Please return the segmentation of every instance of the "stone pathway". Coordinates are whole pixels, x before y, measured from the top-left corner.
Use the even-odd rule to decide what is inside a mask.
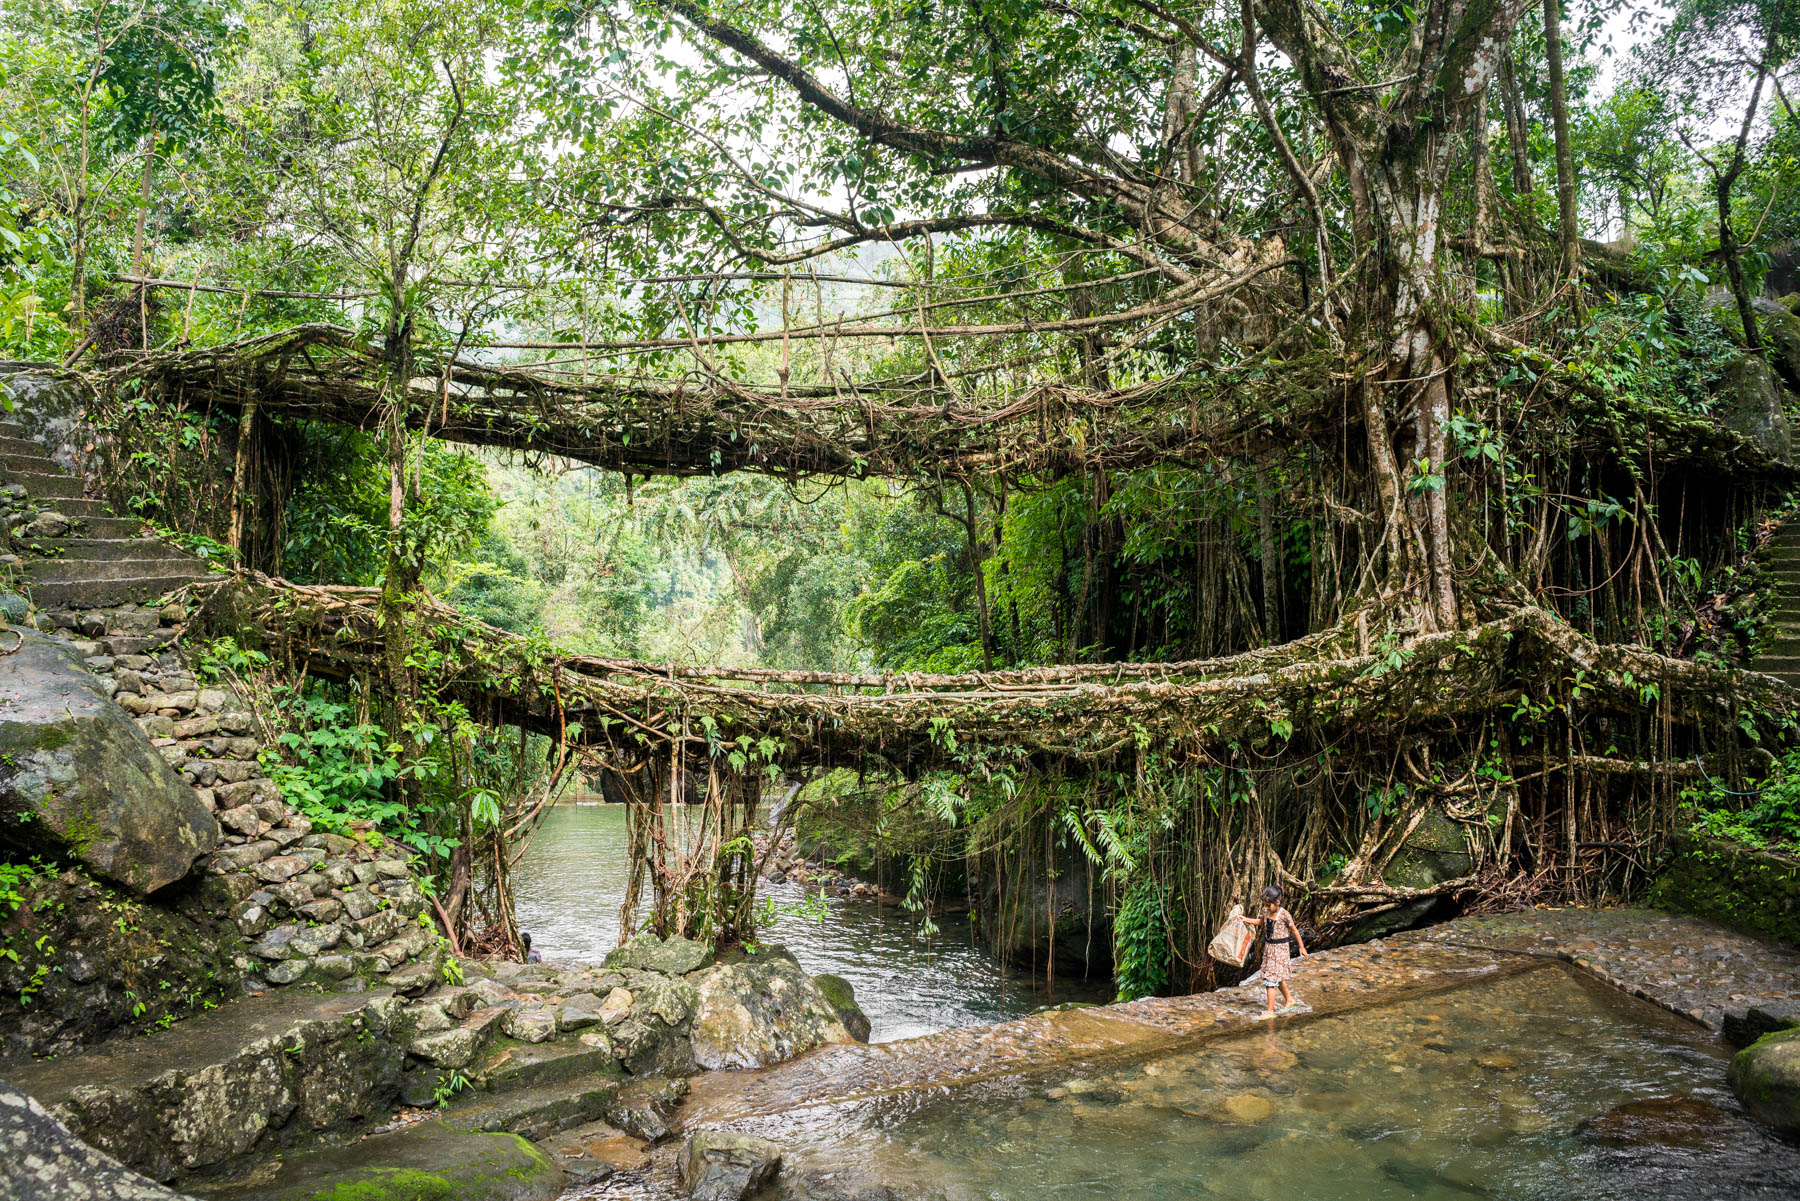
[[[1800,1006],[1800,955],[1691,917],[1638,909],[1586,910],[1567,909],[1468,918],[1378,941],[1319,953],[1299,963],[1293,988],[1310,1013],[1277,1019],[1279,1024],[1380,1004],[1506,974],[1564,963],[1716,1031],[1747,1020],[1751,1010]],[[1174,1041],[1216,1037],[1249,1029],[1264,997],[1254,985],[1176,998],[1149,998],[1118,1005],[1036,1014],[997,1025],[952,1030],[898,1043],[827,1047],[762,1072],[716,1073],[698,1078],[681,1120],[688,1129],[925,1086],[959,1084],[998,1075],[1058,1066],[1083,1067],[1167,1047]]]

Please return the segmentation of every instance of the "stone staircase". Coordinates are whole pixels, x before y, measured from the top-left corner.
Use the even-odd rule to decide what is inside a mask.
[[[146,603],[209,573],[206,563],[157,538],[146,536],[143,521],[116,516],[102,501],[83,496],[83,480],[47,455],[45,447],[26,436],[25,428],[17,421],[0,419],[0,467],[6,487],[6,519],[21,528],[24,585],[35,607],[44,610],[94,609]]]
[[[1755,670],[1776,676],[1791,685],[1800,686],[1800,519],[1790,519],[1782,524],[1769,544],[1765,559],[1775,583],[1777,592],[1775,606],[1771,616],[1772,640],[1754,659],[1751,665]]]

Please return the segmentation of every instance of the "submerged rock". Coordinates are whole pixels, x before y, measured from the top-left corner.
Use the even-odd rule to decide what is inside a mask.
[[[640,934],[625,946],[611,952],[605,957],[604,964],[607,968],[628,968],[679,976],[698,970],[712,961],[712,948],[706,944],[680,937],[660,939],[653,934]]]
[[[868,1043],[872,1028],[870,1021],[856,1002],[853,986],[843,977],[833,974],[820,974],[812,979],[856,1042]]]
[[[699,979],[691,1034],[694,1060],[703,1068],[752,1068],[775,1064],[820,1045],[855,1041],[820,987],[789,959],[772,957],[766,960],[717,966]]]
[[[782,1149],[766,1139],[724,1131],[701,1131],[690,1136],[680,1166],[681,1179],[693,1201],[743,1201],[773,1180],[781,1167]]]
[[[1627,1103],[1582,1124],[1578,1131],[1585,1140],[1598,1145],[1617,1148],[1668,1146],[1702,1149],[1715,1145],[1721,1128],[1733,1122],[1731,1116],[1711,1103],[1695,1097],[1662,1097]]]
[[[182,1196],[153,1182],[80,1141],[31,1098],[0,1081],[0,1197],[28,1199],[39,1198],[80,1201],[178,1201]]]
[[[197,795],[168,764],[125,710],[115,704],[70,648],[41,635],[20,631],[23,643],[18,652],[0,658],[0,824],[10,841],[49,856],[74,861],[138,894],[147,894],[186,876],[196,860],[219,844],[219,824]]]
[[[1252,1125],[1268,1120],[1274,1112],[1273,1102],[1268,1097],[1247,1093],[1223,1097],[1208,1111],[1208,1115],[1217,1121],[1232,1125]]]
[[[1751,1046],[1737,1053],[1730,1065],[1728,1079],[1733,1091],[1755,1119],[1790,1134],[1800,1133],[1800,1028],[1765,1035]]]

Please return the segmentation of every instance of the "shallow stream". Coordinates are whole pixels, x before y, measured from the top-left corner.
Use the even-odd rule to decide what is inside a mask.
[[[1704,1032],[1569,971],[1547,968],[1420,999],[1192,1044],[1109,1070],[1004,1078],[952,1089],[919,1089],[849,1104],[802,1107],[735,1126],[790,1147],[788,1169],[811,1179],[820,1196],[889,1196],[947,1201],[1026,1198],[1281,1201],[1444,1201],[1482,1196],[1520,1201],[1783,1198],[1800,1195],[1800,1149],[1748,1121],[1724,1086],[1725,1052]]]
[[[803,914],[801,887],[763,883],[758,894],[773,898],[782,909],[765,939],[787,946],[811,974],[834,973],[847,978],[872,1025],[872,1042],[908,1038],[947,1028],[1002,1021],[1056,1002],[1110,1000],[1112,990],[1106,982],[1059,978],[1052,987],[1026,973],[1009,969],[977,944],[966,915],[939,915],[937,935],[922,939],[917,918],[892,904],[825,898],[823,921]],[[545,958],[597,961],[617,945],[619,907],[627,881],[626,814],[622,806],[565,804],[550,813],[514,874],[518,919]]]
[[[1727,1051],[1704,1031],[1570,970],[1550,966],[1408,1001],[1182,1044],[1120,1064],[1005,1076],[830,1104],[795,1095],[785,1111],[733,1125],[772,1138],[789,1151],[783,1177],[818,1199],[1161,1201],[1453,1201],[1474,1197],[1522,1201],[1743,1201],[1800,1196],[1800,1148],[1749,1122],[1724,1086]],[[789,912],[772,932],[814,972],[834,971],[851,979],[880,1042],[1017,1016],[1051,999],[973,945],[967,921],[949,920],[932,943],[918,941],[913,917],[891,906],[831,900],[823,923]],[[565,806],[552,815],[518,873],[520,914],[548,957],[597,959],[614,945],[625,868],[623,812],[615,808]],[[621,1201],[678,1196],[663,1182],[621,1176],[568,1197]],[[1104,990],[1059,982],[1054,1000],[1097,999]],[[757,1074],[717,1081],[727,1097]],[[777,886],[778,900],[798,900],[794,886]]]

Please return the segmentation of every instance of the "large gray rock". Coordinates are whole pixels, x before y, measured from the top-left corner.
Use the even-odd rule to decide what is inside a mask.
[[[773,1180],[781,1167],[782,1151],[778,1145],[757,1137],[725,1131],[700,1131],[690,1136],[680,1163],[681,1179],[693,1201],[744,1201]]]
[[[696,1069],[689,1028],[698,999],[695,984],[686,979],[672,978],[657,973],[633,971],[627,973],[628,989],[633,999],[626,1018],[611,1025],[607,1035],[619,1060],[633,1076],[685,1076]]]
[[[182,1196],[140,1175],[77,1139],[35,1100],[0,1081],[0,1197],[28,1201],[180,1201]]]
[[[1728,1080],[1734,1092],[1753,1117],[1788,1134],[1800,1134],[1800,1028],[1766,1035],[1734,1056],[1728,1072]]]
[[[763,1067],[780,1062],[823,1044],[853,1042],[853,1036],[819,986],[794,961],[773,956],[765,960],[720,965],[702,975],[697,982],[697,998],[690,1032],[695,1062],[706,1069]]]
[[[38,634],[20,631],[25,642],[16,654],[0,657],[0,838],[31,851],[71,860],[142,895],[185,877],[197,858],[217,846],[220,834],[216,820],[191,787],[170,767],[126,712],[111,701],[71,648]]]
[[[1726,427],[1758,445],[1772,459],[1786,463],[1793,459],[1792,431],[1784,409],[1786,394],[1770,364],[1759,356],[1743,355],[1726,367],[1717,386],[1718,414]]]
[[[701,969],[712,960],[712,948],[703,943],[676,936],[663,940],[652,934],[640,934],[625,946],[612,951],[605,957],[604,964],[607,968],[636,969],[678,976]]]
[[[15,1084],[35,1097],[83,1141],[153,1179],[168,1181],[196,1175],[236,1175],[288,1144],[355,1132],[390,1114],[400,1087],[408,1025],[399,1000],[386,993],[318,996],[285,989],[235,1001],[152,1037],[115,1041],[74,1056],[10,1070]]]

